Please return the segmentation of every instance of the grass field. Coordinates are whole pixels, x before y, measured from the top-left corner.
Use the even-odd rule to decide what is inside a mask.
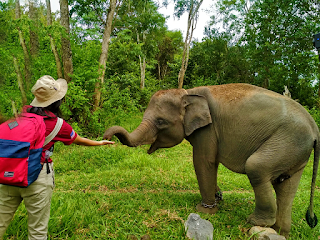
[[[139,238],[147,233],[152,239],[185,239],[184,222],[190,213],[196,212],[195,207],[201,200],[197,182],[192,163],[192,148],[186,140],[171,149],[161,149],[150,155],[146,153],[148,146],[143,146],[136,148],[129,148],[118,143],[112,146],[93,147],[67,146],[56,144],[55,152],[53,156],[55,172],[55,190],[53,196],[51,208],[51,216],[49,224],[49,239],[127,239],[127,235],[135,235]],[[221,165],[219,169],[218,183],[224,194],[224,199],[217,214],[213,215],[199,214],[203,218],[208,220],[214,225],[214,239],[251,239],[247,232],[252,226],[246,223],[246,218],[254,209],[254,196],[253,191],[246,176],[234,173],[230,171]],[[312,167],[312,158],[305,170],[294,202],[292,222],[291,239],[320,239],[319,225],[313,229],[309,228],[304,217],[309,202]],[[27,214],[25,208],[21,205],[9,227],[5,239],[27,239]],[[320,218],[319,202],[320,196],[319,187],[317,187],[315,202],[315,210]],[[319,177],[316,185],[319,186]]]

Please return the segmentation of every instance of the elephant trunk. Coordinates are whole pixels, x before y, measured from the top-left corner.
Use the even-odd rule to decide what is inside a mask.
[[[146,121],[144,121],[131,133],[130,133],[122,127],[118,126],[113,126],[106,130],[103,136],[103,140],[104,139],[110,140],[114,134],[118,139],[119,139],[121,143],[130,147],[135,147],[141,145],[150,144],[154,142],[156,138],[156,132],[152,130],[155,128],[150,128],[150,124]]]

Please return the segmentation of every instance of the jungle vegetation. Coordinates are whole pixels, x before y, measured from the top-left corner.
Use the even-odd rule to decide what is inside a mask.
[[[171,1],[131,0],[60,0],[60,11],[51,12],[50,1],[29,0],[22,6],[18,0],[0,1],[0,102],[0,114],[6,118],[11,117],[34,98],[29,89],[41,75],[50,75],[56,78],[65,78],[69,83],[69,89],[63,109],[64,116],[79,132],[98,137],[107,125],[114,124],[125,115],[143,112],[151,96],[156,90],[182,87],[189,88],[197,86],[243,82],[260,86],[282,94],[286,85],[292,97],[314,112],[318,109],[320,71],[318,53],[313,45],[313,35],[320,31],[319,1],[303,0],[223,0],[211,1],[215,12],[204,30],[205,36],[201,41],[195,41],[192,35],[196,20],[199,16],[197,11],[202,1],[174,0],[176,17],[189,12],[190,29],[189,40],[185,39],[180,31],[170,31],[166,25],[164,16],[158,12],[159,7],[164,7]],[[181,81],[181,73],[185,57],[187,65]],[[189,45],[185,48],[186,41]]]

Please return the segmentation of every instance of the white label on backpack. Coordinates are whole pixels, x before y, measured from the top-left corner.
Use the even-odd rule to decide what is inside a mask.
[[[14,172],[9,172],[5,171],[4,173],[4,177],[13,177],[14,176]]]

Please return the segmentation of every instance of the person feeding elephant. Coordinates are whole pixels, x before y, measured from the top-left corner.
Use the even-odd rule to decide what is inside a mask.
[[[61,115],[60,106],[64,97],[67,92],[68,86],[66,80],[62,79],[56,80],[50,76],[46,75],[39,78],[31,90],[35,97],[31,104],[23,107],[23,112],[36,114],[43,117],[45,124],[45,134],[46,138],[52,132],[59,121],[61,124],[55,136],[48,144],[43,147],[41,158],[42,169],[37,179],[26,188],[22,188],[14,186],[0,184],[0,240],[3,237],[9,224],[23,199],[28,215],[28,239],[47,239],[48,223],[50,216],[50,209],[52,193],[54,188],[54,173],[52,160],[50,156],[52,155],[55,142],[61,142],[66,145],[75,144],[87,146],[99,146],[113,144],[113,141],[95,141],[79,136],[65,120],[61,119]]]

